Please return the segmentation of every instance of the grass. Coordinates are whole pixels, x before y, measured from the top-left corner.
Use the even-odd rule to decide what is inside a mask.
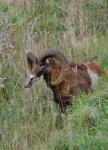
[[[25,51],[30,46],[28,43],[28,33],[32,33],[32,48],[35,53],[39,53],[43,49],[49,47],[55,47],[63,51],[70,61],[79,63],[88,60],[96,59],[105,69],[107,74],[108,62],[108,52],[107,54],[108,46],[108,38],[106,26],[103,27],[103,24],[106,25],[107,20],[105,19],[107,7],[107,1],[104,0],[99,3],[97,0],[92,10],[92,5],[88,0],[87,3],[83,3],[82,12],[81,9],[82,3],[78,1],[59,1],[55,0],[47,1],[36,1],[32,0],[22,1],[6,1],[0,0],[0,13],[11,22],[12,26],[9,32],[10,37],[15,47],[7,58],[2,58],[0,61],[0,77],[6,77],[7,79],[4,89],[0,89],[0,150],[72,150],[104,150],[108,149],[108,93],[107,76],[99,81],[94,92],[88,94],[82,93],[77,97],[75,99],[73,106],[68,106],[67,111],[68,115],[65,121],[64,129],[58,129],[55,127],[58,108],[52,100],[52,95],[46,85],[42,80],[30,89],[24,89],[24,85],[28,78],[26,59]],[[92,23],[92,19],[94,19],[93,25]],[[99,18],[97,16],[101,14]],[[103,13],[104,17],[102,18]]]

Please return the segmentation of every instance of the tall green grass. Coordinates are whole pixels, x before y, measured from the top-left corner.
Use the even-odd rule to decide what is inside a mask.
[[[26,57],[25,53],[28,46],[28,33],[31,34],[32,49],[37,54],[45,48],[52,47],[62,50],[70,61],[80,63],[86,60],[96,60],[101,63],[107,74],[108,62],[108,39],[106,22],[107,24],[107,9],[108,5],[106,0],[98,1],[74,1],[70,0],[66,1],[48,0],[39,1],[31,0],[32,1],[26,0],[18,1],[14,0],[10,2],[1,0],[0,5],[0,13],[4,16],[11,22],[12,28],[9,32],[10,37],[15,47],[10,54],[8,58],[2,58],[0,61],[0,77],[5,77],[7,78],[4,89],[0,89],[0,150],[73,150],[108,150],[108,93],[107,76],[99,81],[94,92],[89,94],[81,93],[74,101],[73,106],[68,106],[67,111],[68,116],[65,121],[64,129],[56,129],[56,121],[58,110],[58,106],[53,102],[52,93],[46,86],[43,80],[39,81],[32,89],[24,89],[24,84],[26,83],[28,76]]]

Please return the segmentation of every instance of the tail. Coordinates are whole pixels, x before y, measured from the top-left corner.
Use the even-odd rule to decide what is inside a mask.
[[[99,64],[95,61],[88,61],[84,63],[89,69],[95,72],[100,76],[102,76],[106,74],[104,68]]]

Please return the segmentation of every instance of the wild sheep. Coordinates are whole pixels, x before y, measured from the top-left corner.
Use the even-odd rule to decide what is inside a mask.
[[[53,93],[54,101],[59,104],[60,108],[60,111],[63,113],[65,110],[66,106],[72,103],[73,99],[73,97],[77,95],[82,91],[86,91],[93,90],[95,84],[98,80],[99,76],[103,75],[104,73],[104,69],[97,63],[93,61],[89,62],[89,61],[82,64],[71,64],[67,59],[62,52],[54,49],[47,49],[38,57],[37,57],[30,51],[27,52],[27,60],[30,73],[30,79],[28,83],[25,87],[28,88],[32,87],[33,83],[38,80],[41,76],[43,76],[45,81],[46,81],[47,86],[51,89]]]

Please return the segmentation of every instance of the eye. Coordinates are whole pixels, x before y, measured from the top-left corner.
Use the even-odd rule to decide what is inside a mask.
[[[46,67],[44,66],[40,66],[40,69],[44,69]]]
[[[32,81],[33,81],[34,78],[33,77],[29,80]]]
[[[38,67],[38,65],[33,65],[33,67],[34,69]]]

